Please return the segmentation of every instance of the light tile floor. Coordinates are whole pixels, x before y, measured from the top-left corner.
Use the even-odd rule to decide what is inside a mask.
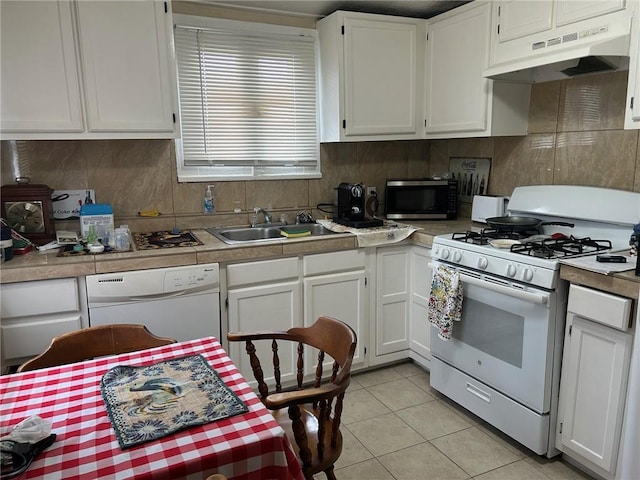
[[[381,369],[354,375],[346,394],[342,420],[343,452],[335,466],[336,477],[340,480],[381,480],[452,479],[505,480],[509,479],[528,480],[579,480],[592,478],[559,459],[545,459],[530,451],[434,390],[429,387],[429,373],[413,363],[405,363]],[[320,473],[314,477],[319,480],[327,477]]]

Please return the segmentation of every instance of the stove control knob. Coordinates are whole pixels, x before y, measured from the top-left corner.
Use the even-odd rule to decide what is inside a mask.
[[[459,251],[454,251],[453,254],[453,261],[456,262],[460,262],[462,259],[462,253]]]
[[[510,277],[514,277],[516,273],[516,266],[513,264],[509,264],[507,267],[506,271],[506,275]]]
[[[529,268],[525,268],[524,270],[523,277],[525,281],[531,281],[533,278],[534,274],[533,270]]]
[[[446,259],[449,257],[450,253],[450,252],[447,248],[443,248],[441,254],[441,258]]]
[[[479,259],[478,257],[477,266],[478,268],[483,270],[487,268],[488,265],[488,261],[486,257],[480,257]]]

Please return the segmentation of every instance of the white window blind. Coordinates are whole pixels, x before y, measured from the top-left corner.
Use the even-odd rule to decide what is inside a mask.
[[[319,173],[319,149],[317,128],[316,55],[315,37],[243,30],[216,26],[204,28],[177,24],[175,28],[175,40],[180,102],[181,140],[181,159],[184,169],[202,173],[206,176],[292,176]]]

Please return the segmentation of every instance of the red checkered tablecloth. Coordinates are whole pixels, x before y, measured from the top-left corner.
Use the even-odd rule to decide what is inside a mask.
[[[257,397],[214,337],[209,337],[131,353],[96,359],[79,363],[4,376],[0,376],[0,432],[4,434],[26,417],[37,415],[52,423],[52,432],[57,434],[56,442],[38,457],[20,478],[73,479],[172,479],[187,478],[202,479],[213,473],[221,473],[232,479],[303,479],[302,472],[285,433]],[[123,450],[119,446],[100,391],[100,379],[109,369],[118,365],[150,365],[161,361],[196,354],[203,355],[224,381],[250,409],[247,413],[177,432],[161,439]]]

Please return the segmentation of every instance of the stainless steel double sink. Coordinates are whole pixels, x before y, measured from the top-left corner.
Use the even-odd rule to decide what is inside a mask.
[[[251,227],[247,226],[208,228],[205,230],[227,244],[255,243],[287,238],[281,233],[284,232],[294,235],[307,230],[311,232],[310,236],[330,235],[337,234],[319,224],[282,225],[274,224]]]

